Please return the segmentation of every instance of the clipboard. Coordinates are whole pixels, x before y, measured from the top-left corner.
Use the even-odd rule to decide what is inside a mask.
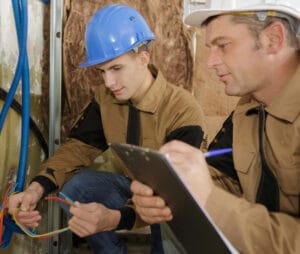
[[[123,165],[125,172],[130,178],[138,180],[150,186],[155,192],[155,193],[163,198],[171,209],[173,214],[173,219],[167,223],[177,238],[185,249],[190,254],[209,253],[216,254],[238,253],[212,221],[207,213],[200,207],[179,177],[165,154],[160,153],[157,151],[132,145],[126,144],[110,143],[113,152]]]

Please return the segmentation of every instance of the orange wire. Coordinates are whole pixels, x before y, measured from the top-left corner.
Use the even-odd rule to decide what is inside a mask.
[[[56,200],[64,203],[68,205],[69,206],[74,206],[74,204],[66,199],[56,196],[48,196],[44,198],[46,199],[44,200]]]
[[[13,218],[16,223],[27,236],[28,234],[28,236],[40,239],[44,239],[52,237],[58,235],[58,234],[66,231],[67,229],[68,231],[68,227],[60,229],[55,230],[47,233],[41,234],[33,234],[31,230],[30,230],[19,222],[19,219],[17,211],[13,213]],[[69,206],[74,206],[74,202],[64,194],[62,193],[60,194],[62,194],[67,198],[63,198],[56,196],[49,196],[45,197],[45,200],[56,200],[64,203],[68,205]]]
[[[3,243],[3,228],[4,212],[6,207],[7,201],[8,196],[10,191],[13,187],[15,184],[13,181],[8,187],[5,192],[1,209],[0,222],[0,245],[4,244]]]
[[[11,190],[14,186],[15,183],[11,183],[6,190],[3,200],[3,201],[0,213],[0,245],[4,244],[3,243],[3,228],[4,222],[3,224],[4,218],[4,213],[9,195]],[[47,200],[56,200],[64,203],[68,205],[69,206],[74,206],[74,202],[62,193],[60,193],[66,197],[64,198],[63,198],[56,196],[48,196],[44,198]],[[56,231],[61,231],[59,230],[54,230],[52,235],[51,232],[47,233],[48,235],[44,234],[40,236],[37,236],[37,238],[42,239],[44,239],[52,237],[59,234],[55,232]],[[18,215],[16,212],[16,217],[17,221],[16,221],[19,227],[23,225],[21,224],[18,224]],[[26,233],[30,232],[23,226],[23,229],[25,233],[28,232]],[[60,233],[64,231],[59,232]]]

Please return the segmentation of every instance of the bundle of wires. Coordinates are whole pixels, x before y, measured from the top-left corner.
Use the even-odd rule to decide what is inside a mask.
[[[1,133],[8,111],[12,103],[20,81],[22,78],[22,116],[21,137],[20,154],[17,179],[17,182],[14,188],[18,191],[22,191],[24,186],[26,171],[29,138],[30,108],[30,82],[29,67],[27,51],[28,14],[27,0],[12,0],[13,9],[19,48],[19,55],[14,77],[10,88],[0,113],[0,133]],[[0,248],[5,248],[9,245],[13,232],[22,233],[22,232],[9,217],[4,216],[5,203],[1,207],[1,225],[0,223],[1,231]],[[3,224],[6,226],[4,230]]]
[[[18,233],[23,233],[32,238],[43,239],[53,237],[70,229],[68,228],[70,227],[65,227],[61,229],[57,229],[50,232],[39,234],[33,229],[31,229],[25,226],[20,222],[19,218],[18,213],[20,209],[18,208],[19,209],[15,209],[12,215],[13,220],[17,226],[20,232]],[[5,209],[7,205],[7,201],[9,196],[14,194],[15,184],[16,183],[11,183],[5,192],[1,208],[0,221],[0,244],[4,243],[3,242],[3,232],[5,232],[3,227],[4,225],[5,213]],[[54,200],[65,203],[69,206],[74,206],[74,201],[69,198],[64,194],[60,192],[59,195],[61,196],[49,196],[45,197],[45,200]]]
[[[0,218],[0,245],[4,244],[3,243],[3,236],[4,228],[3,230],[4,221],[5,209],[7,205],[8,197],[14,190],[15,183],[11,182],[13,183],[10,183],[6,191],[5,192],[3,200],[1,207]]]
[[[61,229],[57,229],[50,232],[45,233],[41,234],[37,234],[34,230],[30,229],[29,229],[25,226],[19,221],[18,212],[21,209],[16,209],[13,213],[12,215],[13,219],[20,229],[28,236],[32,238],[44,239],[52,237],[56,235],[64,232],[70,229],[68,228],[70,227],[65,227]],[[54,200],[62,202],[70,206],[74,206],[73,201],[70,201],[70,199],[66,199],[61,197],[55,196],[49,196],[44,199],[49,200]]]

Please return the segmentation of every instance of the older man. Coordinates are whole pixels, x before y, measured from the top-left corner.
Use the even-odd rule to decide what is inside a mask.
[[[227,95],[242,96],[233,114],[224,125],[226,130],[218,134],[218,141],[209,147],[214,149],[233,145],[233,157],[229,155],[209,161],[210,167],[205,161],[200,151],[180,142],[173,141],[161,147],[161,152],[168,154],[178,172],[199,204],[205,208],[213,220],[232,243],[242,253],[300,253],[300,87],[299,44],[298,38],[299,34],[300,6],[299,1],[251,1],[233,0],[223,1],[211,0],[205,7],[194,12],[187,17],[186,22],[191,25],[204,25],[206,32],[206,44],[209,49],[208,66],[216,71],[217,76],[223,82]],[[131,187],[136,208],[142,219],[149,223],[157,223],[172,220],[172,212],[161,198],[153,195],[153,190],[138,182],[133,182]]]

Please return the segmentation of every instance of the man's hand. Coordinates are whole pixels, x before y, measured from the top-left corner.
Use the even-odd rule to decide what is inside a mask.
[[[159,152],[166,153],[179,176],[196,200],[201,206],[205,206],[208,197],[212,189],[213,183],[205,160],[203,154],[200,150],[180,141],[171,141],[163,146]],[[161,197],[153,195],[153,190],[149,187],[137,181],[133,181],[131,185],[131,190],[133,193],[132,199],[135,205],[137,212],[144,221],[150,224],[156,223],[160,223],[164,221],[168,221],[172,219],[172,212]]]
[[[160,152],[167,154],[169,158],[177,173],[183,182],[195,199],[201,206],[205,207],[206,202],[208,197],[212,190],[213,186],[213,182],[211,177],[203,154],[200,150],[180,141],[172,141],[161,147]]]
[[[96,202],[85,204],[80,203],[75,201],[75,206],[70,207],[70,212],[73,216],[69,221],[69,226],[70,230],[76,234],[81,237],[85,237],[96,233],[104,231],[108,231],[116,229],[119,223],[121,216],[120,212],[118,210],[114,210],[110,209],[99,203],[94,203]]]
[[[39,222],[41,218],[41,216],[39,212],[34,210],[38,202],[41,198],[43,194],[44,190],[42,186],[38,183],[37,182],[33,182],[25,191],[10,196],[8,202],[8,211],[11,215],[16,209],[20,208],[19,213],[18,211],[18,216],[20,223],[27,227],[37,227]]]
[[[160,223],[166,221],[172,220],[172,214],[170,208],[166,206],[165,202],[162,198],[153,195],[153,190],[149,187],[137,181],[133,181],[131,185],[131,190],[133,193],[132,199],[135,205],[136,210],[142,219],[149,224]]]

